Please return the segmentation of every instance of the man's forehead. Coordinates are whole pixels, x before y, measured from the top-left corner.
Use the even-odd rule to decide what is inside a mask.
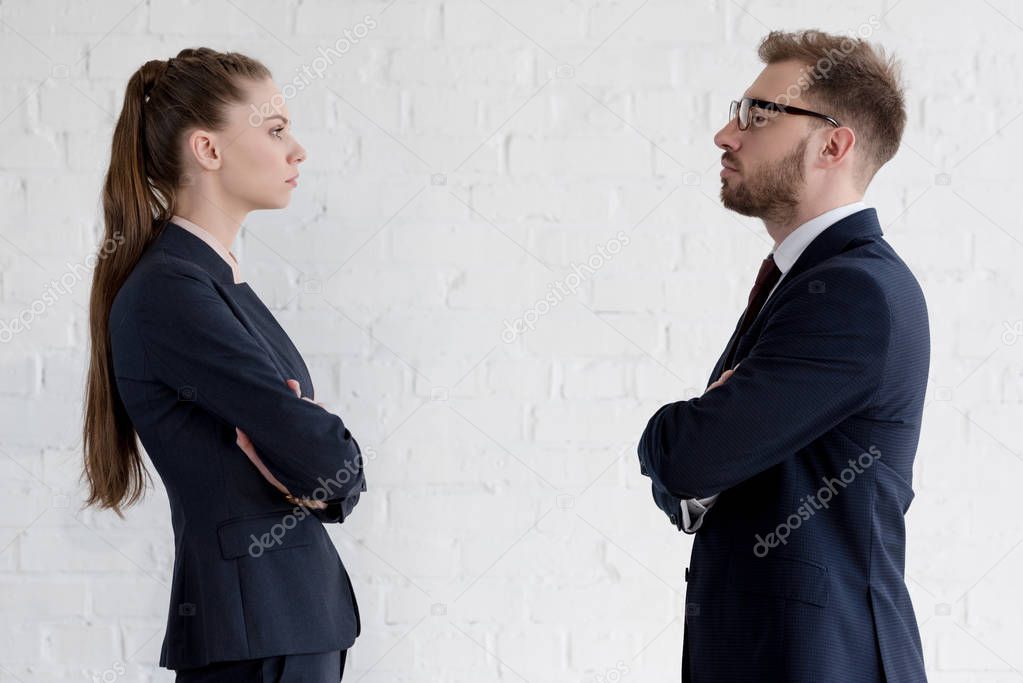
[[[780,62],[765,66],[754,82],[747,89],[743,95],[752,98],[775,102],[781,101],[786,104],[798,105],[801,100],[800,76],[804,66],[797,62]]]

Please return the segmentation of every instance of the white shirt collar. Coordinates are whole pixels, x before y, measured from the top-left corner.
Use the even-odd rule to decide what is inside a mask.
[[[802,224],[784,238],[781,243],[772,249],[775,263],[782,274],[786,274],[809,244],[826,229],[840,220],[858,211],[868,208],[862,200],[834,208],[819,215]]]
[[[210,232],[196,224],[178,215],[173,215],[170,220],[193,234],[201,239],[217,252],[217,253],[231,268],[235,285],[236,284],[243,282],[238,261],[230,250],[229,250]]]

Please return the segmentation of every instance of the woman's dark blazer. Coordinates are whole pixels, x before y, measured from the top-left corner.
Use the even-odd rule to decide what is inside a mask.
[[[312,377],[296,347],[247,283],[234,283],[231,267],[207,243],[170,221],[147,248],[115,298],[109,321],[116,389],[144,447],[164,483],[170,504],[175,541],[175,554],[168,620],[159,665],[173,669],[201,666],[210,662],[347,649],[362,629],[350,578],[322,523],[343,521],[366,489],[359,446],[340,417],[295,395],[285,380],[298,379],[304,396],[314,396]],[[296,497],[327,499],[329,508],[315,511],[292,506],[264,479],[236,443],[236,426],[247,434],[267,467]]]

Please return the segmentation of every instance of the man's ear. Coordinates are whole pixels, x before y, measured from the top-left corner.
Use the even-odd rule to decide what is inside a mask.
[[[848,127],[843,126],[830,131],[820,155],[820,161],[825,168],[831,168],[843,162],[852,152],[856,143],[856,137],[854,131]]]

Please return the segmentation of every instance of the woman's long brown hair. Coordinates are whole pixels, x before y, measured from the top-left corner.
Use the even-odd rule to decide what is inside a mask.
[[[228,107],[244,100],[244,80],[257,81],[271,77],[270,71],[258,61],[238,53],[222,53],[208,48],[184,49],[175,58],[148,61],[131,76],[126,88],[122,109],[113,134],[110,162],[103,189],[104,237],[93,274],[89,314],[91,346],[83,413],[83,478],[88,481],[89,493],[84,505],[114,510],[123,519],[122,508],[138,502],[145,492],[148,475],[139,448],[135,429],[119,396],[115,381],[109,332],[109,315],[115,296],[147,248],[173,214],[177,189],[183,182],[182,148],[186,131],[193,129],[224,130]]]

